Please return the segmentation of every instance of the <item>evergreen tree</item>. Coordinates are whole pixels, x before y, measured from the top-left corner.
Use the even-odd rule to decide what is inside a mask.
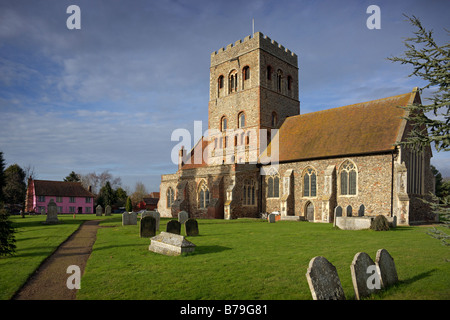
[[[5,184],[4,177],[4,166],[5,166],[2,152],[0,152],[0,256],[8,255],[12,255],[15,251],[16,247],[15,242],[16,242],[14,232],[15,234],[15,230],[12,226],[12,223],[9,219],[9,214],[4,208],[3,199],[3,195],[2,191]]]
[[[434,89],[430,104],[419,104],[406,107],[410,114],[405,118],[412,123],[413,127],[407,139],[399,144],[422,152],[426,146],[433,144],[438,152],[450,150],[450,43],[439,46],[433,39],[433,32],[425,29],[418,18],[406,16],[412,25],[417,28],[412,38],[407,38],[405,42],[407,49],[402,57],[392,57],[388,60],[412,66],[414,71],[408,76],[418,76],[428,83],[420,91],[427,89]],[[439,216],[445,227],[450,228],[450,201],[444,198],[440,199],[433,195],[433,202],[423,201],[429,204],[433,212]],[[450,236],[441,230],[434,228],[428,233],[436,238],[441,240],[444,245],[450,245],[448,241]]]
[[[80,176],[79,174],[76,174],[73,170],[68,176],[63,179],[64,182],[79,182],[81,181]]]
[[[127,197],[126,206],[125,208],[127,212],[131,212],[132,210],[132,202],[130,197]]]

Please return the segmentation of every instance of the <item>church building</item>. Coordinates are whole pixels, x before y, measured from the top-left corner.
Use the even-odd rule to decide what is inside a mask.
[[[361,207],[365,216],[384,215],[391,219],[395,218],[398,225],[416,224],[436,220],[429,209],[420,199],[429,197],[429,193],[434,191],[434,177],[430,168],[431,148],[421,153],[396,145],[405,138],[411,129],[411,124],[403,118],[408,114],[404,107],[421,102],[417,87],[410,92],[366,102],[300,115],[298,61],[297,55],[260,32],[251,35],[211,54],[210,79],[210,92],[208,112],[208,135],[201,138],[191,150],[180,149],[177,173],[161,175],[159,210],[162,217],[177,217],[180,211],[187,211],[191,218],[235,219],[241,217],[260,217],[264,213],[278,212],[281,219],[333,223],[336,206],[344,209],[344,216],[361,216]]]

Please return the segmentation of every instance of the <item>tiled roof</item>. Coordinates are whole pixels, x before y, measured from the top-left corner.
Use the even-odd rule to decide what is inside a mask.
[[[69,197],[67,196],[78,197],[94,197],[94,194],[85,189],[80,182],[66,182],[58,181],[38,180],[34,180],[35,192],[36,196],[62,196]]]
[[[420,97],[418,91],[414,90],[409,93],[381,99],[305,114],[289,117],[284,122],[277,133],[279,142],[279,162],[350,155],[386,152],[395,149],[394,144],[400,139],[403,132],[406,111],[398,106],[406,106],[415,102],[420,102]],[[261,156],[266,156],[266,149]],[[271,149],[270,144],[267,150]]]
[[[208,146],[208,141],[202,137],[199,141],[189,153],[184,165],[182,167],[183,170],[186,169],[200,168],[201,167],[207,166],[207,161],[205,161],[205,157],[208,157],[204,153],[205,148]],[[195,154],[197,153],[201,153],[201,163],[196,159]]]

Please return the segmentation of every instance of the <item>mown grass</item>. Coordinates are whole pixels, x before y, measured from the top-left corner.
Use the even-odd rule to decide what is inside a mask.
[[[28,278],[48,256],[56,250],[58,246],[70,236],[81,224],[84,220],[99,218],[94,215],[78,215],[74,220],[72,215],[57,215],[61,223],[54,225],[45,225],[41,223],[46,220],[46,216],[39,215],[22,217],[17,215],[9,217],[13,222],[13,226],[16,230],[15,236],[16,240],[16,252],[14,256],[6,257],[0,257],[0,300],[10,299],[19,288],[25,283]]]
[[[97,240],[81,281],[81,289],[77,295],[77,299],[162,299],[167,300],[190,299],[251,300],[255,299],[282,300],[297,300],[312,299],[305,275],[309,262],[314,257],[320,255],[325,257],[337,268],[347,299],[354,299],[350,270],[350,265],[355,254],[361,251],[368,253],[374,260],[377,249],[384,248],[394,257],[400,281],[397,285],[370,299],[450,299],[450,276],[449,249],[425,233],[429,227],[401,227],[385,232],[376,232],[371,230],[349,231],[335,229],[329,224],[282,221],[272,224],[259,220],[199,220],[200,236],[187,238],[197,245],[196,252],[176,257],[169,257],[148,251],[150,240],[139,238],[139,226],[121,226],[120,216],[101,222],[105,228],[98,229]],[[168,219],[162,219],[160,230],[165,230]]]

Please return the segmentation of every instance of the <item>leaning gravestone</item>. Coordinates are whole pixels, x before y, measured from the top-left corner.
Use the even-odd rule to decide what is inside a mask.
[[[198,224],[197,220],[193,219],[188,219],[185,223],[185,228],[186,236],[197,236],[199,233]]]
[[[311,259],[306,275],[311,293],[314,300],[345,300],[345,295],[341,285],[340,279],[339,279],[336,268],[325,258],[320,256],[318,256]]]
[[[186,222],[189,217],[188,218],[188,213],[186,211],[182,211],[178,213],[178,221],[182,224]]]
[[[179,221],[175,220],[170,220],[167,224],[166,228],[166,232],[180,235],[181,231],[181,224]]]
[[[129,212],[124,212],[122,215],[122,225],[136,225],[137,223],[137,214],[136,212],[132,212],[128,213]]]
[[[346,209],[347,217],[352,217],[352,208],[349,204]]]
[[[377,267],[377,270],[381,277],[381,285],[384,289],[398,282],[398,277],[394,260],[388,252],[387,250],[383,249],[378,249],[375,262]]]
[[[96,216],[102,216],[102,206],[100,205],[99,204],[96,208]]]
[[[182,253],[193,252],[196,246],[191,241],[186,240],[184,236],[166,232],[162,232],[156,236],[151,238],[151,243],[149,247],[150,251],[166,255],[171,256],[181,255]]]
[[[350,267],[351,271],[352,280],[355,293],[356,299],[360,300],[363,297],[369,296],[373,293],[375,293],[381,289],[380,280],[380,276],[377,271],[375,264],[368,254],[363,252],[360,252],[355,255]]]
[[[140,220],[140,226],[139,230],[141,238],[145,237],[146,238],[152,237],[156,235],[156,220],[153,216],[148,215],[146,216]]]
[[[363,217],[365,212],[365,208],[364,204],[361,204],[360,208],[359,206],[358,215],[359,217]]]
[[[53,199],[51,199],[48,205],[47,210],[47,214],[46,221],[45,223],[49,224],[54,223],[58,223],[59,221],[57,217],[57,206]]]
[[[105,209],[105,216],[111,216],[111,206],[109,205],[107,205]]]

